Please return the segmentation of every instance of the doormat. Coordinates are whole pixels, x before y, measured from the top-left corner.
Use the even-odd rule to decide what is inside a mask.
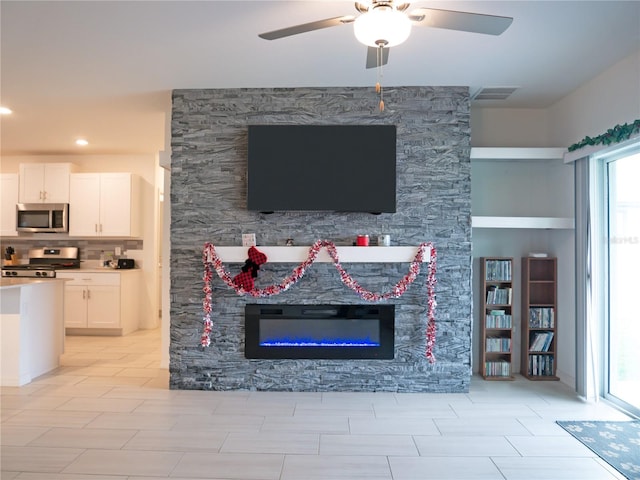
[[[633,480],[640,480],[640,421],[559,421],[555,422],[628,479]]]

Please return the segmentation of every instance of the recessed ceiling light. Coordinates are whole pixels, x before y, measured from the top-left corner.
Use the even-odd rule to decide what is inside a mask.
[[[0,107],[0,115],[7,115],[12,113],[12,110],[6,107]]]
[[[77,139],[75,142],[76,145],[81,146],[85,146],[89,144],[89,142],[85,139]]]

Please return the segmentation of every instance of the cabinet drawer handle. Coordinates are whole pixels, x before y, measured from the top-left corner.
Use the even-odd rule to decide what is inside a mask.
[[[88,299],[92,298],[90,296],[90,291],[91,290],[87,289],[87,299]]]
[[[86,290],[83,290],[83,300],[86,299]]]

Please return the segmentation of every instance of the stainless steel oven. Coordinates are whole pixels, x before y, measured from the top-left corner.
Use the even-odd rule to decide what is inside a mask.
[[[19,232],[27,232],[36,233],[40,232],[51,233],[68,232],[69,204],[65,203],[58,204],[34,203],[24,203],[16,205],[17,215],[17,223],[16,230]]]

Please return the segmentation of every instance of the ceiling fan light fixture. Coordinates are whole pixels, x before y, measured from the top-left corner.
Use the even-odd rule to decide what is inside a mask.
[[[390,47],[398,45],[404,42],[409,36],[411,29],[411,20],[403,13],[392,7],[381,7],[373,8],[357,17],[354,23],[354,33],[358,41],[368,46],[375,47]]]

